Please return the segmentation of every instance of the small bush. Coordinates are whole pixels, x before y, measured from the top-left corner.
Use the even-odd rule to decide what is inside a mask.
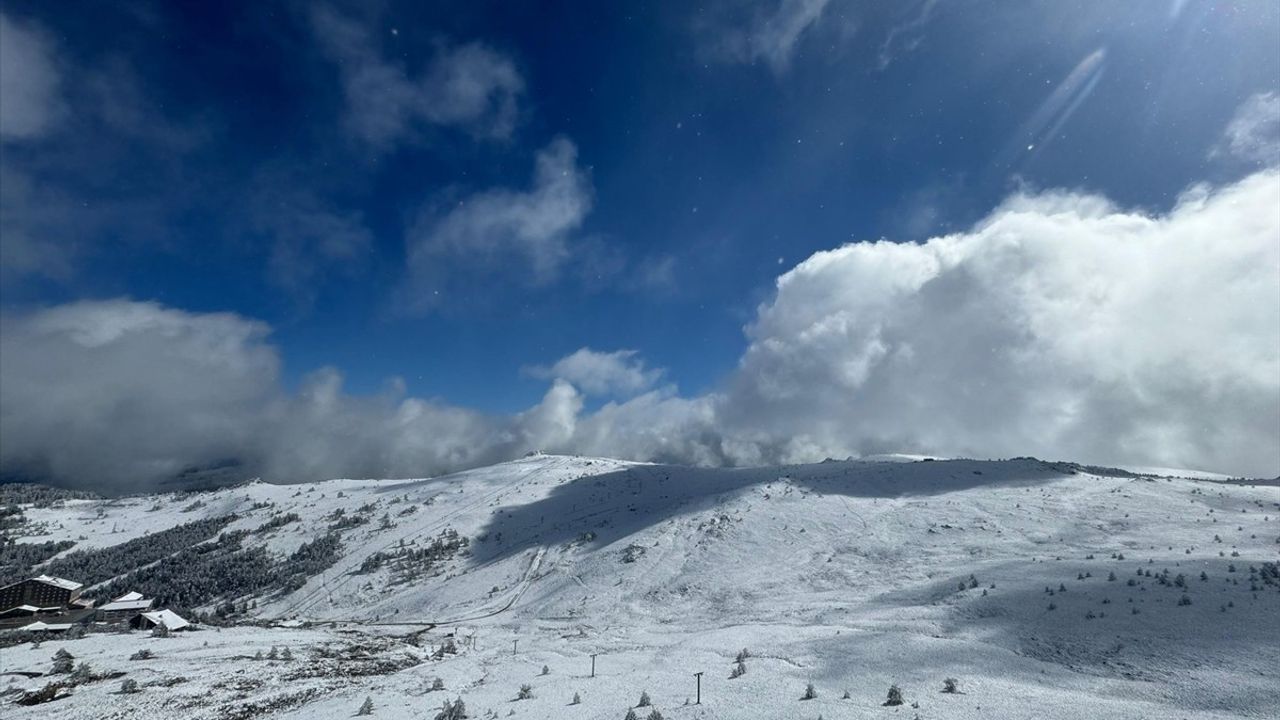
[[[647,707],[651,705],[651,700],[646,690],[642,692],[636,707]]]
[[[581,698],[579,692],[578,694],[576,691],[570,704],[575,705],[581,704]]]
[[[437,676],[433,681],[430,687],[429,691],[441,691],[445,690],[445,687],[443,679]]]
[[[129,678],[127,678],[122,681],[120,689],[120,694],[130,694],[139,692],[139,686],[136,680]]]
[[[528,684],[522,684],[515,699],[520,700],[532,699],[534,697],[531,686]]]
[[[817,698],[817,692],[812,682],[808,683],[804,692],[800,699],[803,700],[809,700]]]
[[[950,694],[954,694],[959,692],[958,687],[958,681],[954,678],[946,678],[944,681],[944,687],[942,692]]]
[[[445,700],[439,713],[435,716],[434,720],[463,720],[467,717],[465,704],[460,697],[453,702]]]
[[[151,659],[155,656],[149,649],[141,649],[134,653],[128,659],[134,661]]]
[[[887,699],[883,704],[885,706],[898,706],[904,704],[904,702],[900,688],[894,683],[889,689]]]

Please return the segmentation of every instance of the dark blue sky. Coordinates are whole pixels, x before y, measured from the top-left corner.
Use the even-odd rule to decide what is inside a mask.
[[[42,132],[4,146],[10,213],[57,252],[9,264],[2,301],[11,310],[84,299],[131,297],[193,312],[229,311],[270,324],[290,384],[322,365],[342,368],[350,390],[369,393],[399,375],[412,393],[499,413],[530,407],[547,388],[520,368],[553,362],[579,348],[636,349],[688,395],[712,390],[735,366],[748,342],[742,333],[780,274],[816,251],[864,240],[916,241],[972,226],[1018,187],[1080,189],[1105,195],[1121,206],[1163,211],[1193,182],[1226,180],[1239,169],[1213,159],[1224,128],[1248,97],[1280,89],[1279,6],[1273,2],[776,2],[640,3],[559,2],[308,3],[10,2],[3,8],[8,21],[43,38],[60,76],[57,107]],[[536,158],[558,142],[570,144],[572,186],[537,194]],[[510,220],[488,228],[485,218],[514,204]],[[15,199],[19,174],[31,193]]]

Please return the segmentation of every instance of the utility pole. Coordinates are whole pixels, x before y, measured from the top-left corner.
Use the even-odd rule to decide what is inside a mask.
[[[518,639],[513,641],[513,657],[517,652]]]
[[[594,678],[596,674],[595,666],[596,664],[596,660],[597,654],[591,654],[591,677]]]
[[[695,704],[701,704],[701,676],[703,675],[703,671],[694,673],[696,680],[697,684],[696,695],[696,700]]]

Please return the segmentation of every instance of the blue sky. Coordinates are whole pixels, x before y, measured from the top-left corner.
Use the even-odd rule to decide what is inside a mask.
[[[352,398],[391,393],[503,417],[517,416],[545,399],[555,362],[587,347],[632,369],[658,369],[663,397],[693,402],[737,393],[784,274],[819,252],[880,239],[913,244],[978,228],[1015,197],[1106,198],[1117,210],[1160,218],[1198,183],[1221,189],[1273,167],[1275,97],[1280,90],[1280,6],[1266,2],[855,2],[840,0],[727,1],[702,3],[161,3],[6,3],[3,308],[10,318],[27,318],[77,302],[133,301],[198,318],[221,312],[268,327],[282,394],[299,393],[319,368],[336,368]],[[627,395],[582,392],[587,413]],[[903,438],[906,444],[974,451],[973,444]]]

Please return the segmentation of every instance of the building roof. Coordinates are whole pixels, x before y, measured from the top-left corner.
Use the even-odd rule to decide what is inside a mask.
[[[46,584],[55,586],[66,590],[73,591],[82,588],[83,584],[69,580],[47,575],[42,575],[31,579],[32,580]]]
[[[163,609],[155,611],[141,613],[142,616],[152,623],[158,625],[163,625],[170,630],[178,630],[190,626],[189,622],[174,612],[168,609]]]
[[[35,614],[41,612],[55,612],[62,609],[60,606],[44,607],[39,607],[27,604],[23,604],[0,611],[0,616]]]
[[[97,608],[101,611],[111,612],[124,611],[137,611],[139,612],[149,610],[152,606],[155,600],[148,598],[132,600],[118,600],[107,603]]]
[[[70,623],[51,624],[40,621],[36,621],[20,628],[21,630],[38,631],[63,631],[68,630],[74,625]]]
[[[144,599],[144,596],[140,593],[135,591],[131,591],[113,599],[112,602],[124,602]]]

